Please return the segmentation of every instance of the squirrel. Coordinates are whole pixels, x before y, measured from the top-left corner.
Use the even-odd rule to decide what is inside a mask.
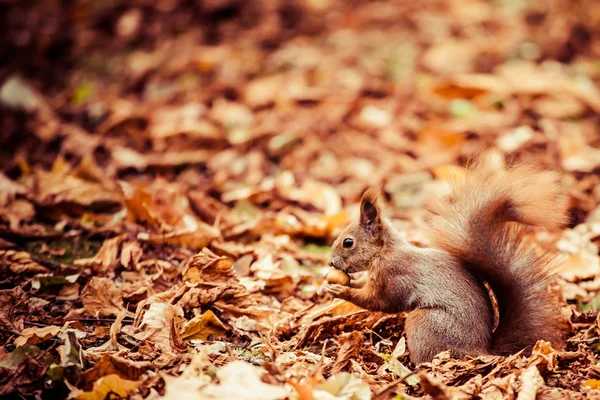
[[[328,260],[330,266],[349,274],[353,279],[348,286],[325,282],[324,291],[368,310],[392,313],[408,312],[405,324],[406,337],[411,360],[416,364],[430,361],[440,352],[449,350],[452,357],[513,354],[523,349],[530,350],[540,338],[560,347],[562,342],[560,312],[555,298],[548,289],[555,272],[557,252],[535,249],[527,235],[527,224],[552,229],[566,224],[567,197],[560,194],[556,174],[529,163],[520,163],[501,170],[481,156],[468,167],[462,179],[451,182],[452,195],[431,200],[424,207],[431,221],[430,236],[432,248],[415,247],[404,240],[382,213],[384,204],[375,189],[368,189],[361,198],[359,221],[350,224],[333,243]]]

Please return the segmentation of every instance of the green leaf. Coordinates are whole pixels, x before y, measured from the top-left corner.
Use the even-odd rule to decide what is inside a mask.
[[[474,109],[473,105],[470,101],[462,99],[455,99],[450,104],[450,112],[454,117],[459,118],[465,118],[469,116],[473,113]]]
[[[596,311],[600,309],[600,294],[596,296],[589,302],[587,303],[578,303],[578,306],[581,311]]]
[[[24,345],[17,348],[4,359],[0,363],[0,367],[5,368],[11,369],[15,369],[22,363],[26,360],[30,358],[38,356],[42,352],[37,346],[31,345]]]
[[[72,99],[73,103],[78,104],[78,105],[84,102],[89,98],[93,91],[93,85],[88,80],[84,80],[74,89],[72,95]]]
[[[313,243],[307,243],[303,248],[303,250],[313,253],[320,254],[328,254],[331,248],[328,246],[320,246]]]
[[[234,214],[241,218],[252,218],[260,214],[260,210],[249,202],[244,200],[239,200],[235,205],[232,211]]]

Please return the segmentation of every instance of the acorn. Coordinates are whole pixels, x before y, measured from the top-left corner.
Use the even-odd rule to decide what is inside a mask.
[[[350,283],[350,277],[344,272],[336,269],[332,269],[328,274],[326,278],[327,282],[329,283],[338,284],[346,286]]]

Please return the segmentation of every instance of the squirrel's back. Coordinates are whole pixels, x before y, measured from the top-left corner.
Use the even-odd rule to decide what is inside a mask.
[[[552,279],[556,253],[535,248],[527,237],[527,225],[534,225],[553,229],[566,223],[567,198],[559,195],[556,175],[529,164],[519,164],[506,169],[499,169],[483,158],[479,158],[467,171],[466,176],[453,183],[453,194],[447,199],[433,200],[428,207],[434,220],[431,235],[432,245],[460,259],[469,271],[489,284],[497,300],[499,312],[498,326],[492,336],[491,352],[497,354],[513,353],[532,346],[541,338],[556,344],[561,343],[560,317],[555,300],[548,287]]]

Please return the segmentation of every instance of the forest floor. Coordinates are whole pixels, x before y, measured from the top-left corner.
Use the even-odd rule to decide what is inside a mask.
[[[586,0],[525,1],[425,0],[365,1],[304,0],[16,1],[0,1],[0,22],[6,29],[0,41],[0,397],[96,399],[128,396],[133,399],[378,399],[423,397],[439,399],[554,399],[600,397],[600,324],[596,311],[600,303],[600,134],[600,3]],[[562,231],[533,233],[539,245],[560,249],[566,264],[557,283],[565,297],[563,313],[572,328],[563,351],[540,342],[531,356],[486,356],[456,360],[443,353],[431,363],[413,366],[405,346],[403,316],[369,312],[316,292],[328,271],[325,260],[334,237],[356,216],[359,197],[366,188],[382,182],[396,226],[412,244],[428,245],[421,205],[426,197],[446,193],[449,177],[460,174],[466,161],[485,148],[501,161],[534,160],[560,173],[562,187],[569,195],[571,224]]]

